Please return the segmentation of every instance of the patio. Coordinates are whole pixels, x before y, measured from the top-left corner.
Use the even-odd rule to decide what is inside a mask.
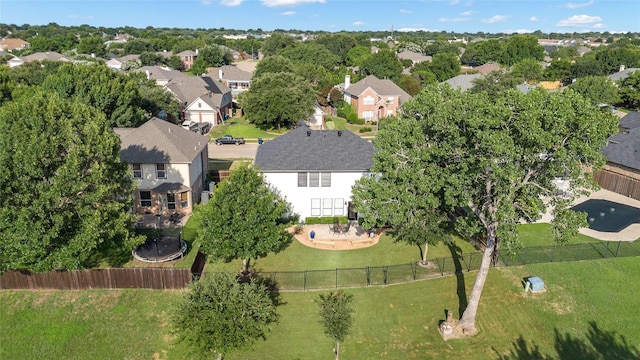
[[[301,243],[306,246],[319,249],[334,250],[346,250],[366,248],[374,245],[378,243],[379,239],[384,230],[377,229],[373,232],[373,236],[356,223],[351,223],[346,231],[343,229],[334,229],[333,225],[327,224],[304,225],[298,234],[294,233],[294,237]],[[313,230],[314,235],[313,240],[310,235]],[[293,233],[293,228],[290,229]]]
[[[184,215],[175,213],[178,215],[175,215],[143,214],[138,216],[135,225],[136,228],[176,228],[183,227],[186,223],[190,215]]]

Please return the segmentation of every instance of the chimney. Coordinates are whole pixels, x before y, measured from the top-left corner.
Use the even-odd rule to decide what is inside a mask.
[[[198,52],[199,53],[198,49],[195,49],[196,56],[198,56]]]
[[[344,89],[347,89],[350,85],[350,75],[345,75]]]
[[[219,68],[218,73],[219,80],[220,79],[224,78],[223,77],[223,72],[221,68]]]
[[[310,137],[311,135],[311,131],[308,130],[307,133],[307,137]]]
[[[150,78],[150,73],[148,69],[146,70],[145,71],[147,80],[151,79]]]
[[[343,132],[339,130],[337,133],[339,138],[340,136],[341,138],[342,133]]]
[[[626,66],[624,65],[620,65],[619,70],[620,72],[625,70]]]

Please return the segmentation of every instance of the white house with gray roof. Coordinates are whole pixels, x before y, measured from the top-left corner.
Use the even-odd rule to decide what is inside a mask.
[[[188,120],[199,123],[208,122],[213,126],[222,122],[228,115],[232,107],[232,96],[231,89],[210,76],[206,75],[204,76],[188,76],[173,78],[165,87],[179,99],[183,106],[183,120]]]
[[[134,196],[135,202],[134,208],[135,212],[168,215],[175,213],[190,214],[193,209],[193,204],[198,203],[205,185],[206,175],[208,171],[208,138],[197,133],[183,129],[182,127],[157,118],[153,118],[137,128],[115,128],[114,131],[120,136],[121,142],[120,157],[128,163],[132,178],[136,181],[137,185]]]
[[[263,174],[266,181],[279,191],[281,196],[292,205],[293,212],[299,215],[303,222],[307,217],[346,216],[355,220],[357,216],[351,206],[352,187],[358,179],[369,174],[373,165],[373,144],[346,130],[312,130],[308,127],[301,126],[291,132],[259,145],[255,160],[255,166]]]

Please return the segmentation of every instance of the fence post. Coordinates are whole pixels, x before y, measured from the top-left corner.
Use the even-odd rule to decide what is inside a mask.
[[[553,249],[552,254],[551,262],[554,262],[555,258],[555,256],[557,245],[554,245]]]
[[[387,273],[388,269],[387,266],[384,266],[383,269],[383,282],[386,286],[387,284]]]
[[[370,286],[370,268],[368,265],[366,268],[366,282],[367,286]]]
[[[336,267],[335,272],[335,288],[338,288],[338,270]]]
[[[615,257],[618,257],[619,255],[619,250],[621,243],[621,241],[618,241],[616,252]]]
[[[303,283],[303,290],[307,291],[306,287],[307,277],[307,270],[304,270]]]
[[[609,253],[609,243],[611,242],[606,242],[606,249],[604,258],[607,258],[607,254]]]
[[[525,252],[523,261],[523,265],[526,265],[527,263],[528,248],[525,248]]]
[[[473,253],[468,254],[470,255],[469,257],[469,261],[467,265],[467,271],[470,272],[471,265],[472,263]],[[495,265],[494,266],[495,268]]]
[[[446,258],[443,258],[443,260],[441,272],[441,276],[444,276],[445,268]]]
[[[417,275],[417,267],[416,263],[410,263],[411,267],[412,267],[413,279],[415,282]]]

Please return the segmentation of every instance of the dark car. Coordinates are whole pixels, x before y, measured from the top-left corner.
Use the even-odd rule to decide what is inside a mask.
[[[233,136],[229,135],[224,135],[223,137],[215,139],[214,141],[216,145],[231,144],[239,145],[245,143],[245,140],[242,138],[234,138]]]

